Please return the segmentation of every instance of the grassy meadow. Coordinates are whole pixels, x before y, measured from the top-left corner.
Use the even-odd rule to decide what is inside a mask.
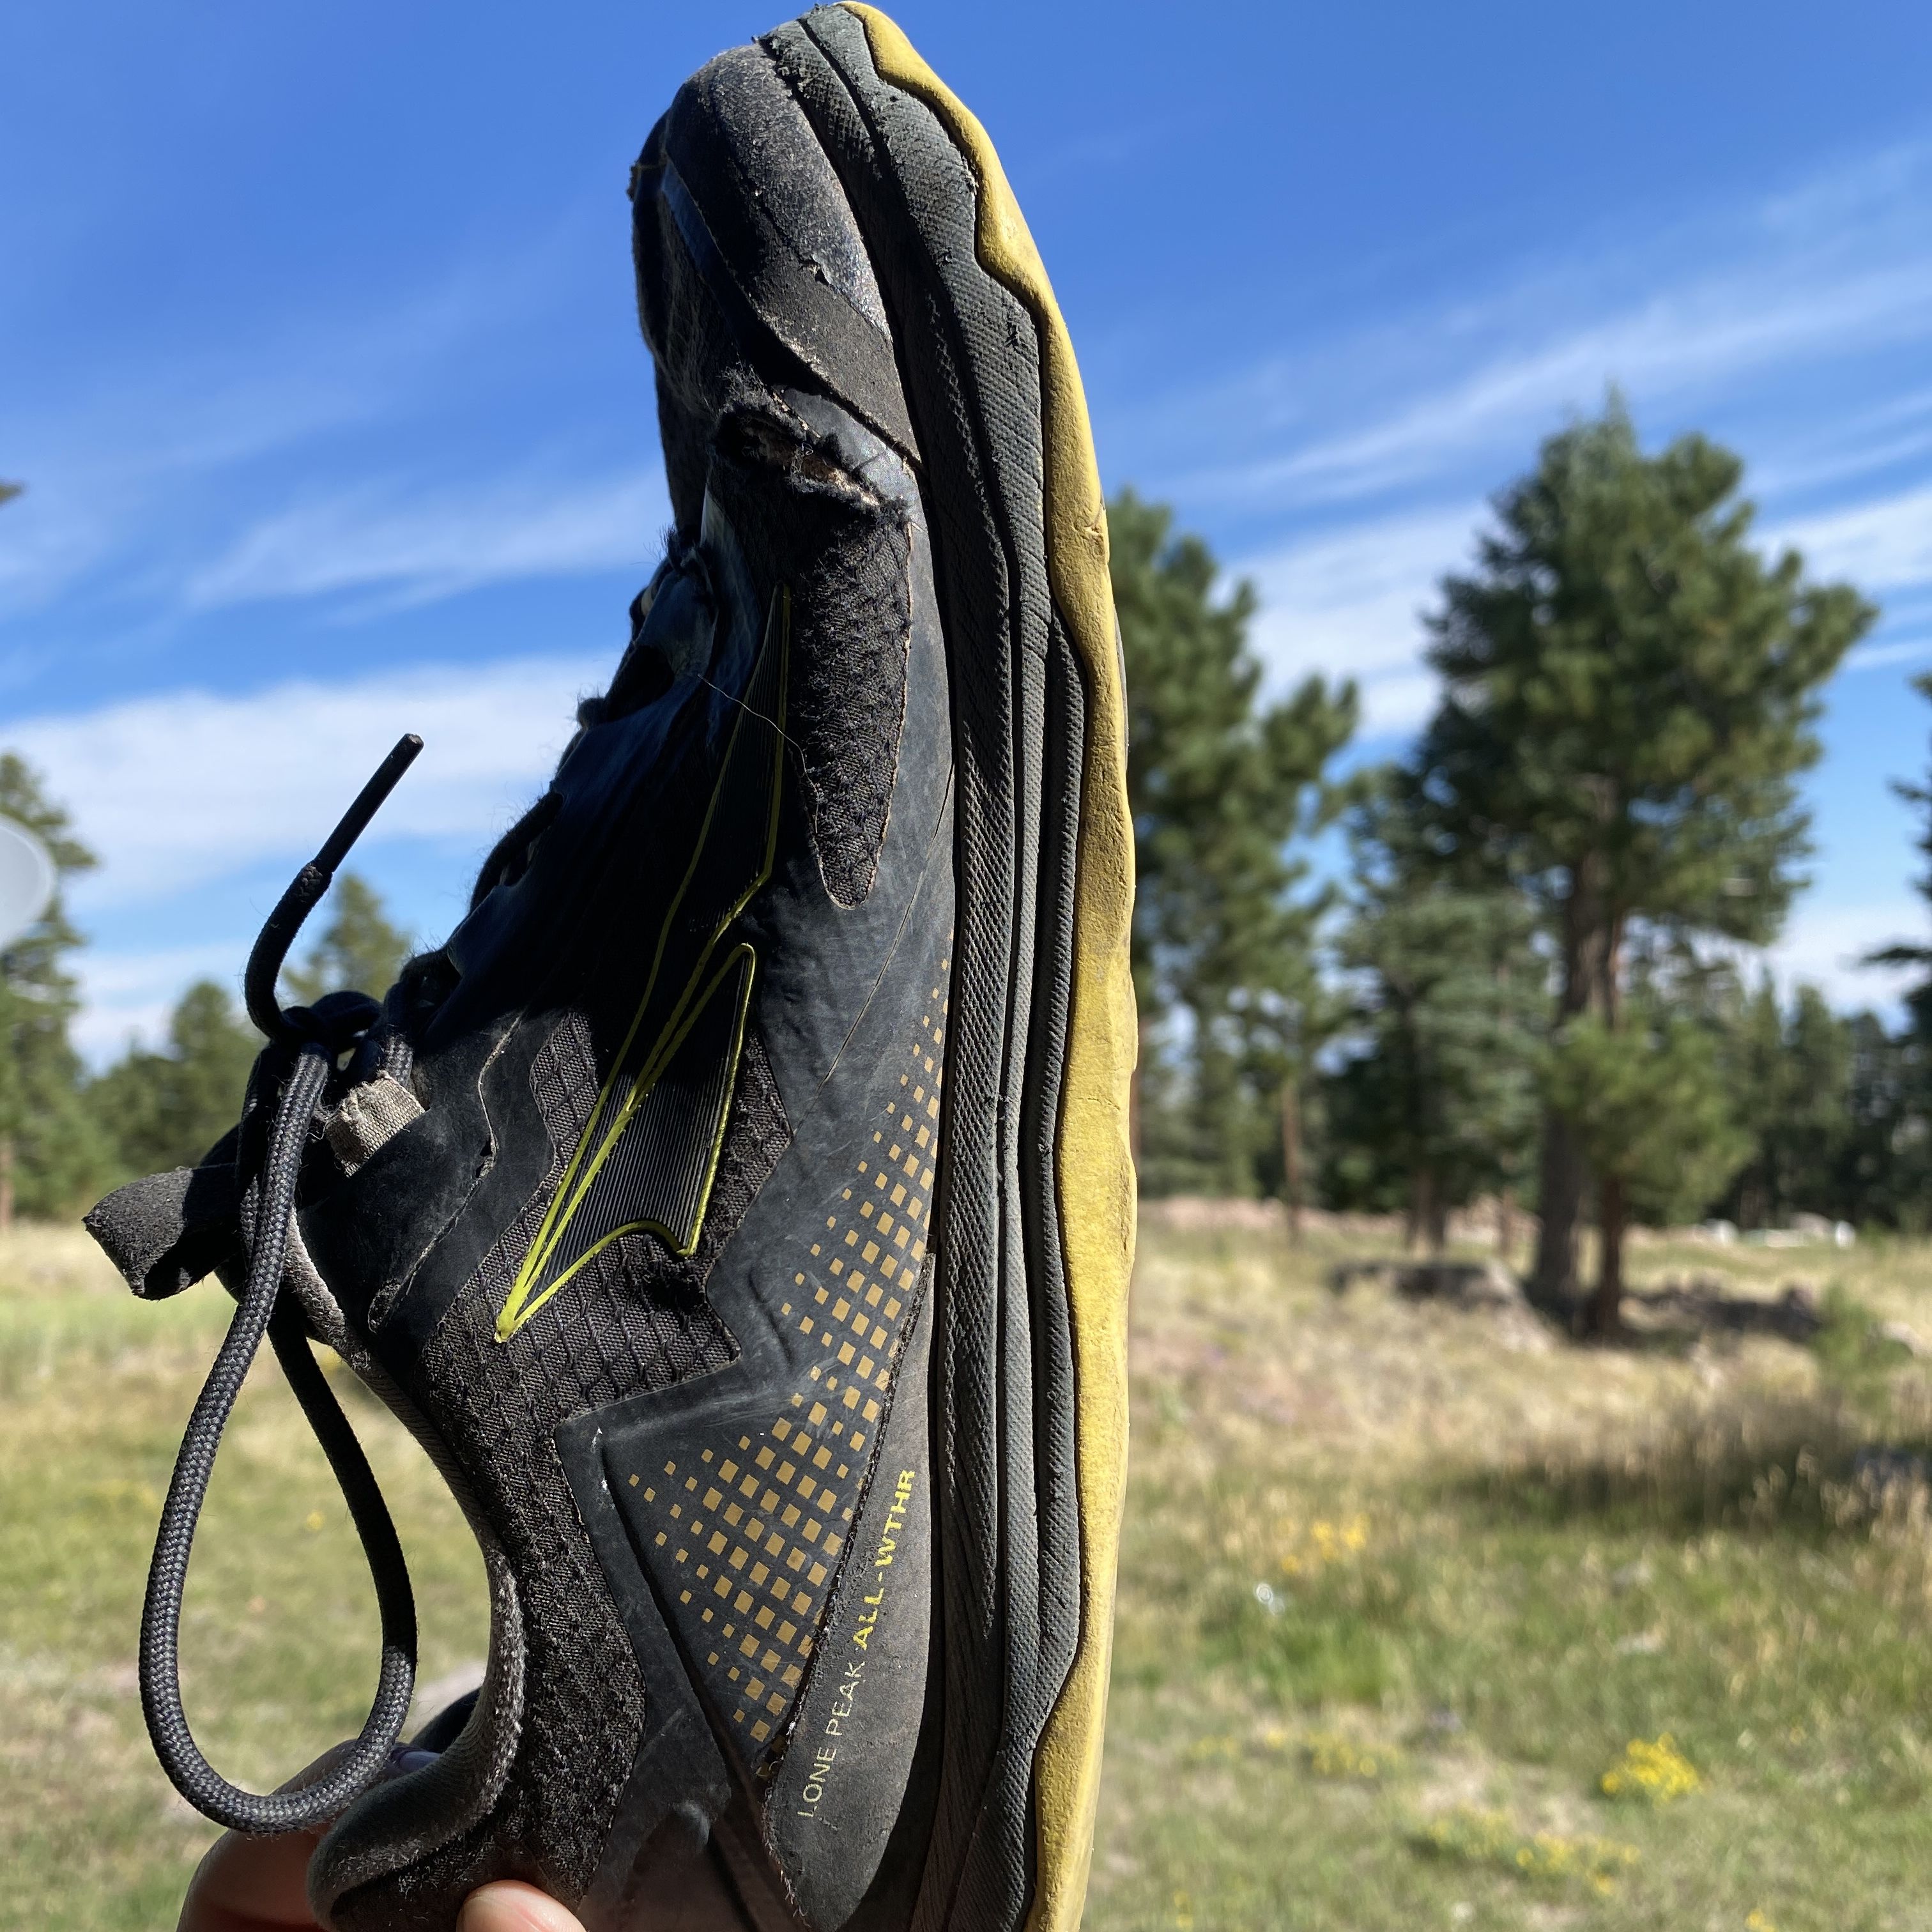
[[[1406,1303],[1373,1283],[1331,1294],[1330,1267],[1388,1250],[1373,1237],[1148,1225],[1134,1294],[1135,1435],[1106,1779],[1088,1924],[1098,1932],[1446,1928],[1932,1928],[1932,1516],[1909,1455],[1932,1447],[1932,1365],[1880,1328],[1902,1321],[1932,1339],[1932,1246],[1870,1244],[1850,1252],[1642,1246],[1632,1257],[1640,1287],[1694,1277],[1768,1303],[1794,1280],[1820,1294],[1825,1326],[1804,1342],[1655,1310],[1629,1346],[1577,1350],[1523,1314]],[[93,1931],[166,1927],[210,1830],[175,1799],[147,1754],[132,1660],[149,1539],[176,1443],[226,1308],[212,1288],[158,1308],[135,1304],[76,1230],[28,1229],[0,1242],[0,1924]],[[185,1639],[190,1714],[216,1762],[244,1779],[273,1780],[359,1722],[375,1664],[374,1604],[347,1516],[298,1412],[266,1367],[245,1393],[218,1470],[191,1580]],[[416,1448],[364,1398],[352,1406],[409,1544],[422,1614],[424,1678],[458,1672],[483,1645],[479,1568],[458,1516]],[[1898,1452],[1880,1483],[1858,1456]]]

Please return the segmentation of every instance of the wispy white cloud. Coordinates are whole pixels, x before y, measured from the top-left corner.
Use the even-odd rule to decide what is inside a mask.
[[[253,316],[247,334],[176,349],[142,340],[138,361],[43,372],[37,395],[9,417],[8,467],[32,483],[28,496],[10,508],[6,548],[0,552],[0,615],[34,611],[81,582],[133,581],[152,602],[166,602],[213,568],[192,552],[204,532],[260,511],[235,476],[250,466],[324,445],[348,432],[395,425],[486,381],[506,334],[534,320],[579,242],[568,219],[553,230],[428,268],[414,286],[361,290],[355,303]],[[190,530],[176,530],[185,508]]]
[[[1878,592],[1932,584],[1932,483],[1894,494],[1787,522],[1774,531],[1775,539],[1797,546],[1814,575],[1845,577],[1865,589]]]
[[[1252,635],[1253,646],[1274,674],[1284,680],[1317,670],[1330,676],[1365,676],[1413,665],[1422,634],[1421,615],[1443,573],[1467,561],[1484,508],[1472,502],[1359,523],[1298,538],[1239,566],[1238,572],[1253,580],[1262,600]]]
[[[1755,225],[1768,235],[1786,236],[1794,242],[1840,244],[1846,234],[1879,226],[1902,211],[1909,214],[1932,160],[1932,143],[1922,140],[1900,141],[1825,164],[1807,178],[1764,198],[1755,213]]]
[[[364,590],[394,590],[406,602],[452,594],[486,584],[644,565],[656,547],[670,510],[661,474],[653,470],[548,488],[527,484],[418,494],[370,488],[290,508],[255,524],[226,554],[190,578],[188,601],[200,608]]]
[[[1360,690],[1363,738],[1379,739],[1413,730],[1433,709],[1438,682],[1418,664],[1425,609],[1434,601],[1438,578],[1467,561],[1483,506],[1471,502],[1452,508],[1436,507],[1321,532],[1248,559],[1237,572],[1253,580],[1262,598],[1250,642],[1268,670],[1270,688],[1279,690],[1312,673],[1335,681],[1353,677]]]
[[[1358,736],[1364,743],[1406,735],[1418,729],[1434,711],[1440,692],[1440,682],[1432,674],[1423,670],[1407,670],[1364,679],[1361,686],[1361,719]]]
[[[156,518],[224,470],[371,416],[383,400],[388,362],[402,352],[396,341],[350,342],[325,364],[296,352],[279,359],[259,342],[224,364],[203,356],[124,376],[104,371],[86,400],[38,416],[29,411],[10,425],[9,466],[30,482],[27,494],[10,508],[7,546],[0,551],[0,610],[26,611],[44,604],[110,557],[145,542]]]
[[[1594,407],[1609,382],[1619,382],[1647,403],[1737,395],[1774,372],[1932,340],[1932,228],[1923,212],[1932,151],[1891,149],[1751,207],[1724,208],[1606,251],[1535,260],[1487,291],[1264,363],[1208,394],[1172,402],[1197,447],[1203,433],[1226,446],[1252,446],[1258,423],[1288,446],[1183,473],[1172,486],[1189,498],[1288,508],[1388,492],[1442,477],[1550,428],[1568,410]]]
[[[168,1018],[183,988],[197,979],[211,979],[234,990],[238,1002],[240,977],[253,935],[243,934],[230,940],[146,952],[115,952],[92,947],[81,952],[76,962],[84,1006],[70,1033],[77,1049],[97,1067],[119,1055],[132,1042],[152,1047],[165,1040]]]
[[[1932,452],[1932,391],[1927,391],[1828,424],[1816,437],[1805,438],[1777,458],[1754,466],[1749,481],[1754,494],[1760,496],[1811,495],[1856,478],[1914,462]]]
[[[1895,942],[1924,933],[1925,908],[1922,900],[1901,896],[1864,903],[1835,905],[1802,900],[1792,911],[1780,942],[1762,956],[1786,988],[1802,982],[1816,986],[1840,1007],[1883,1006],[1898,999],[1917,976],[1910,969],[1866,968],[1858,963],[1866,956]]]
[[[1796,263],[1661,291],[1626,312],[1579,328],[1510,344],[1437,392],[1421,396],[1378,419],[1271,458],[1186,478],[1190,492],[1220,497],[1265,495],[1286,503],[1372,494],[1438,476],[1466,458],[1548,427],[1566,410],[1593,406],[1612,381],[1655,400],[1719,382],[1726,387],[1802,359],[1932,336],[1932,266],[1877,269],[1819,288]]]
[[[1932,655],[1932,632],[1893,638],[1882,644],[1862,645],[1855,649],[1845,659],[1842,668],[1847,672],[1874,670],[1895,664],[1915,662]]]
[[[295,682],[237,698],[190,692],[12,724],[8,741],[42,771],[103,862],[76,890],[80,906],[108,908],[154,898],[271,860],[301,860],[312,850],[398,736],[406,729],[423,736],[426,749],[365,836],[373,842],[404,837],[460,839],[479,847],[546,777],[572,728],[575,700],[610,673],[608,653],[465,665],[435,665],[329,686]]]

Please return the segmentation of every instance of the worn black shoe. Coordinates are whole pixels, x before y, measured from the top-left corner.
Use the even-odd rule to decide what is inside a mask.
[[[157,1553],[142,1650],[150,1730],[181,1789],[214,1817],[260,1831],[338,1815],[311,1868],[317,1912],[343,1932],[448,1926],[477,1883],[520,1876],[574,1905],[591,1928],[1071,1928],[1080,1916],[1098,1766],[1124,1447],[1124,1306],[1134,1218],[1125,1093],[1135,1040],[1126,948],[1132,880],[1120,680],[1098,480],[1072,350],[1026,228],[984,134],[882,14],[858,6],[820,10],[706,68],[652,134],[632,180],[640,314],[654,357],[676,528],[608,692],[588,704],[550,788],[490,856],[464,923],[376,1005],[348,994],[283,1013],[273,986],[296,926],[410,754],[394,759],[272,920],[250,970],[250,1009],[269,1035],[241,1125],[201,1167],[124,1190],[89,1220],[140,1293],[166,1294],[218,1267],[240,1297],[235,1330],[190,1429]],[[174,1636],[194,1520],[226,1408],[264,1332],[317,1422],[364,1530],[385,1612],[384,1678],[358,1752],[308,1791],[253,1798],[207,1768],[181,1720]],[[487,1681],[398,1756],[413,1641],[406,1580],[379,1499],[308,1351],[311,1336],[331,1346],[392,1405],[446,1471],[482,1544],[494,1599]]]

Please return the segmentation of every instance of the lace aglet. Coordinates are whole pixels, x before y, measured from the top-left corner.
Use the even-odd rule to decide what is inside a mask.
[[[402,736],[362,790],[312,862],[326,876],[331,876],[423,748],[423,740],[417,734],[408,733]]]

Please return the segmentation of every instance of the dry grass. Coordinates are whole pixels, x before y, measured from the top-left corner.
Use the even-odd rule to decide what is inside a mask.
[[[1330,1263],[1372,1251],[1368,1237],[1327,1235],[1293,1252],[1268,1232],[1148,1232],[1134,1293],[1135,1447],[1106,1784],[1089,1925],[1111,1932],[1438,1927],[1932,1928],[1932,1540],[1922,1486],[1860,1478],[1862,1450],[1918,1453],[1932,1438],[1932,1374],[1870,1332],[1879,1318],[1932,1331],[1932,1249],[1904,1245],[1832,1256],[1642,1249],[1640,1280],[1720,1275],[1731,1292],[1773,1297],[1794,1278],[1840,1292],[1810,1346],[1755,1334],[1658,1335],[1630,1349],[1577,1351],[1528,1319],[1403,1303],[1371,1286],[1337,1299],[1322,1285]],[[0,1855],[22,1927],[163,1927],[208,1832],[173,1799],[146,1752],[130,1664],[148,1540],[179,1430],[226,1310],[210,1289],[158,1309],[134,1304],[75,1231],[34,1230],[0,1244]],[[250,1385],[218,1474],[191,1588],[187,1642],[190,1706],[219,1762],[242,1778],[270,1780],[356,1723],[374,1668],[375,1615],[352,1530],[304,1425],[269,1369]],[[409,1541],[424,1613],[425,1678],[458,1667],[483,1642],[478,1570],[460,1520],[413,1444],[366,1401],[356,1412]],[[1668,1802],[1617,1769],[1683,1763]]]
[[[1858,1451],[1924,1441],[1932,1398],[1924,1366],[1870,1335],[1880,1316],[1932,1328],[1922,1248],[1820,1257],[1646,1248],[1641,1280],[1720,1274],[1730,1294],[1772,1298],[1796,1277],[1838,1292],[1813,1346],[1753,1335],[1655,1336],[1630,1348],[1578,1350],[1524,1318],[1408,1304],[1360,1286],[1338,1300],[1322,1285],[1330,1263],[1364,1252],[1361,1240],[1322,1237],[1292,1252],[1276,1235],[1149,1231],[1135,1290],[1136,1439],[1102,1828],[1088,1924],[1116,1931],[1287,1925],[1366,1932],[1418,1924],[1894,1928],[1932,1925],[1932,1550],[1922,1486],[1860,1480]],[[1665,1805],[1608,1772],[1676,1756],[1694,1770],[1697,1786]]]

